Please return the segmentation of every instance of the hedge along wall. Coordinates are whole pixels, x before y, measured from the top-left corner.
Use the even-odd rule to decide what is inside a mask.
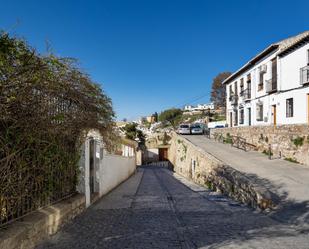
[[[75,59],[60,58],[50,54],[43,56],[39,54],[24,41],[2,32],[0,36],[0,184],[0,226],[24,215],[38,208],[60,200],[69,196],[74,193],[78,174],[77,165],[82,132],[91,128],[98,129],[104,137],[108,146],[113,137],[114,114],[111,102],[98,85],[92,82],[90,78],[78,68]]]
[[[239,136],[246,139],[246,142],[250,143],[256,146],[256,149],[261,152],[268,152],[270,144],[273,155],[277,157],[281,154],[282,158],[292,161],[299,162],[303,164],[309,165],[309,129],[308,125],[281,125],[279,126],[257,126],[237,127],[217,129],[212,129],[211,132],[212,137],[215,133],[221,135],[225,138],[229,136]]]

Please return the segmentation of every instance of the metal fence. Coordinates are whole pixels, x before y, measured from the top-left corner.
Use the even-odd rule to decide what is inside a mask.
[[[35,149],[27,152],[23,151],[16,155],[12,155],[20,158],[15,160],[11,158],[3,157],[0,152],[0,227],[1,227],[34,211],[42,207],[52,204],[70,196],[75,193],[77,174],[76,163],[74,162],[64,165],[65,161],[66,160],[53,158],[50,162],[43,165],[39,164],[40,160],[34,160],[32,165],[32,158],[36,158]],[[75,147],[71,140],[67,140],[63,139],[63,143],[60,145],[63,157],[72,153],[74,153]],[[46,148],[52,150],[54,147]]]

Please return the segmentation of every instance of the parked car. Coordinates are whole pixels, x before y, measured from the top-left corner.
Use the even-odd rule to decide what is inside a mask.
[[[191,134],[190,127],[190,125],[186,124],[182,124],[178,127],[177,132],[177,133],[183,135],[187,135]]]
[[[192,124],[191,127],[191,134],[197,134],[201,135],[204,134],[204,127],[200,124]]]

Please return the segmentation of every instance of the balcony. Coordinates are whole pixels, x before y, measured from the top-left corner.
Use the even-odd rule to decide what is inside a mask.
[[[234,94],[229,97],[229,102],[230,100],[231,105],[237,105],[238,103],[238,96]]]
[[[308,84],[309,82],[309,66],[307,66],[300,69],[300,83],[301,85]]]
[[[243,90],[242,94],[244,102],[245,101],[247,101],[251,99],[251,89],[247,89]]]
[[[277,78],[272,78],[268,80],[266,80],[266,93],[270,93],[278,91],[277,90]]]

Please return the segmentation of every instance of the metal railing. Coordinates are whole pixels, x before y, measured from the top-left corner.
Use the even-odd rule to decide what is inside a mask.
[[[301,85],[309,83],[309,66],[306,66],[300,69],[300,83]]]
[[[76,189],[77,169],[75,164],[66,164],[56,168],[52,160],[48,165],[32,164],[32,160],[28,162],[33,165],[29,168],[24,165],[13,164],[3,168],[0,174],[0,227],[1,227],[38,209],[52,204],[69,197],[76,193]],[[63,149],[63,155],[65,158],[67,154],[72,153],[75,145],[63,138],[63,144],[61,148]],[[29,153],[35,153],[35,149],[31,152],[29,149]],[[1,158],[4,164],[6,158]],[[54,149],[51,145],[50,151]]]
[[[237,105],[238,103],[238,96],[234,94],[235,95],[231,95],[229,98],[229,102],[230,101],[232,105]]]
[[[247,101],[245,100],[250,100],[251,98],[251,89],[245,89],[241,92],[241,96],[242,95],[244,100]]]
[[[269,93],[277,91],[277,78],[272,78],[268,80],[266,80],[266,92]]]

